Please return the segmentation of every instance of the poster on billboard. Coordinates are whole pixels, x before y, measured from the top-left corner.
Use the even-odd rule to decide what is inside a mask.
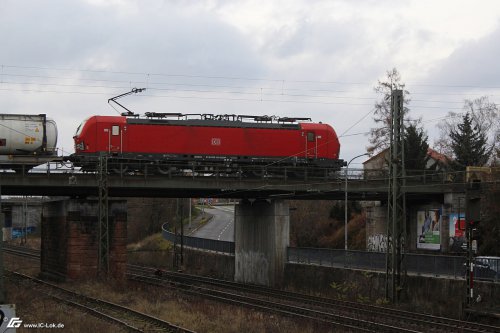
[[[449,227],[450,251],[455,252],[460,252],[466,243],[465,230],[465,214],[451,213],[449,216]]]
[[[449,216],[449,240],[450,252],[463,252],[467,250],[467,242],[466,231],[465,214],[451,213]],[[472,244],[472,250],[477,253],[477,241],[473,239]]]
[[[417,211],[417,248],[420,249],[436,250],[440,250],[440,240],[441,218],[441,209],[430,209],[426,210],[421,210]]]

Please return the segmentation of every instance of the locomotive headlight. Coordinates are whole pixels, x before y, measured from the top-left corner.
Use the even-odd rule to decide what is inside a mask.
[[[83,150],[85,149],[85,145],[83,141],[77,144],[75,144],[75,149],[78,150]]]

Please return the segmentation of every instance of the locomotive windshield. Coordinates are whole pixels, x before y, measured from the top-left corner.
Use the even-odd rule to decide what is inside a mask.
[[[78,127],[76,131],[75,136],[79,136],[80,135],[83,128],[88,119],[88,118],[84,120]]]

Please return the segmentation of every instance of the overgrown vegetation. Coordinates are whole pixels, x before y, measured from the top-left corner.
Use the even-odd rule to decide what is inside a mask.
[[[168,241],[163,238],[162,233],[156,233],[145,238],[135,243],[127,245],[127,250],[132,251],[167,251],[172,249],[172,243]]]
[[[183,216],[185,220],[189,215],[189,199],[150,198],[128,198],[128,219],[127,223],[128,233],[128,243],[138,242],[146,237],[156,233],[161,232],[161,228],[164,223],[167,223],[169,227],[173,227],[179,216]]]
[[[363,277],[363,281],[352,282],[347,280],[339,283],[333,282],[329,285],[333,290],[335,294],[334,297],[340,300],[345,300],[354,301],[367,304],[370,303],[374,303],[378,305],[387,305],[388,301],[384,298],[375,298],[374,285],[374,273],[364,271],[362,273]]]
[[[345,207],[343,201],[291,201],[290,206],[292,209],[290,217],[290,240],[291,246],[304,247],[344,248],[344,221]],[[365,217],[361,210],[359,203],[353,202],[348,204],[348,245],[350,249],[364,250],[366,246]]]

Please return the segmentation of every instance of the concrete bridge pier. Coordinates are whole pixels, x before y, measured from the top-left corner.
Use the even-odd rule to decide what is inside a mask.
[[[79,280],[92,279],[98,276],[99,227],[98,218],[98,199],[67,199],[43,203],[41,242],[41,275],[46,278],[61,280]],[[109,245],[110,251],[108,276],[118,280],[124,280],[126,271],[127,212],[126,201],[110,199],[108,208],[109,224]]]
[[[289,242],[289,206],[287,202],[280,200],[260,200],[254,201],[242,200],[235,208],[235,281],[246,283],[277,287],[282,286],[286,259],[286,253]]]

